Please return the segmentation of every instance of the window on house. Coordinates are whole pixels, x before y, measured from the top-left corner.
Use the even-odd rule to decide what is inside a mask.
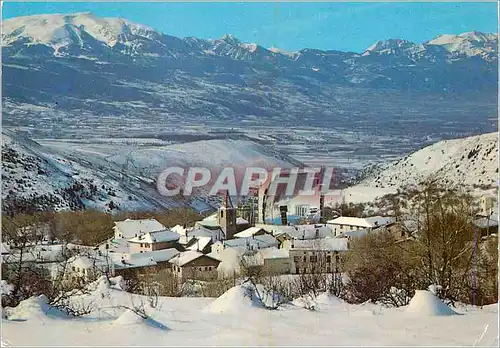
[[[331,263],[331,255],[327,255],[326,260],[328,263]]]
[[[335,257],[335,261],[338,263],[340,259],[339,255],[336,255]]]
[[[224,216],[224,212],[225,211],[221,210],[220,215],[223,219]]]
[[[199,267],[199,271],[203,271],[203,268],[201,267]]]
[[[327,264],[326,269],[327,272],[330,272],[331,271],[331,267],[330,264]]]
[[[353,226],[349,226],[351,231],[352,229],[353,231]]]
[[[141,242],[140,245],[141,249],[143,246],[143,244]]]
[[[314,256],[310,256],[310,262],[317,262],[318,258],[317,260],[317,256],[313,255]]]
[[[76,269],[73,265],[72,270],[73,272],[77,270]]]
[[[297,266],[296,271],[297,274],[300,273],[300,267],[299,269]]]
[[[300,256],[294,256],[294,262],[298,263],[299,261],[300,263]]]
[[[307,257],[305,256],[303,256],[303,262],[307,262]]]

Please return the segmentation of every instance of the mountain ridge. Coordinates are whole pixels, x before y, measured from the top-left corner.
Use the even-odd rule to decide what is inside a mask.
[[[391,162],[377,165],[367,168],[359,185],[367,187],[382,188],[402,188],[406,186],[418,185],[428,179],[435,179],[445,186],[477,188],[486,190],[496,188],[498,175],[498,133],[494,132],[469,137],[440,141]]]
[[[36,15],[9,18],[3,22],[4,31],[3,42],[9,44],[13,42],[23,32],[18,30],[27,24],[46,27],[63,24],[72,25],[77,29],[83,30],[82,25],[95,39],[107,43],[111,48],[119,41],[117,37],[124,34],[128,31],[132,34],[146,38],[151,39],[158,35],[174,37],[148,26],[131,21],[121,17],[97,17],[91,12],[81,12],[77,13]],[[412,46],[433,45],[437,46],[442,45],[450,52],[460,52],[461,44],[475,42],[491,42],[498,41],[496,34],[471,31],[458,34],[440,34],[430,40],[418,43],[400,38],[391,38],[380,40],[361,52],[346,52],[360,55],[376,51],[378,46],[390,46],[394,48],[394,44]],[[306,50],[315,49],[311,47],[305,47],[299,50],[289,51],[289,54],[282,54],[280,48],[266,48],[256,43],[245,43],[230,34],[225,34],[222,38],[210,39],[194,38],[198,41],[202,41],[205,43],[216,43],[221,41],[234,46],[238,45],[253,52],[257,47],[269,52],[286,56],[297,55]],[[39,37],[43,32],[31,33],[35,42],[48,44],[46,37]],[[344,52],[336,49],[325,49],[316,51],[327,52]],[[176,38],[185,41],[191,41],[193,37]],[[492,45],[487,46],[489,54],[493,51]],[[122,31],[117,31],[120,24]],[[106,34],[112,36],[107,38]]]

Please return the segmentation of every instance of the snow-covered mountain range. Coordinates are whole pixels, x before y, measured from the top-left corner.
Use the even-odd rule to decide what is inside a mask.
[[[163,112],[198,117],[200,112],[212,119],[239,119],[257,117],[261,119],[284,118],[293,122],[324,123],[345,122],[345,113],[361,118],[373,116],[373,112],[391,118],[399,111],[385,104],[390,101],[394,106],[404,101],[409,110],[414,110],[423,115],[437,112],[432,100],[437,96],[445,108],[452,103],[454,107],[476,100],[489,106],[483,113],[491,117],[490,102],[497,96],[497,35],[473,32],[456,35],[443,35],[424,43],[415,43],[400,39],[380,40],[363,52],[357,53],[305,48],[296,52],[288,52],[275,48],[266,48],[254,43],[244,43],[231,35],[209,40],[191,37],[179,38],[167,35],[148,27],[119,18],[101,18],[89,13],[70,14],[17,17],[3,21],[2,46],[4,96],[13,100],[44,105],[57,103],[57,107],[68,109],[83,108],[100,114],[119,113],[135,109],[128,106],[119,107],[118,102],[142,101],[152,108],[161,108]],[[382,106],[380,111],[371,99],[379,100]],[[465,95],[466,102],[457,95]]]
[[[361,186],[377,188],[401,188],[405,186],[417,184],[427,179],[432,178],[438,179],[443,185],[466,188],[490,189],[498,186],[498,133],[489,133],[481,135],[458,139],[440,141],[390,163],[375,166],[367,169],[364,179],[360,182]]]
[[[233,36],[229,34],[220,39],[212,40],[205,40],[192,37],[181,39],[166,35],[146,26],[128,21],[122,18],[100,18],[89,12],[64,15],[55,14],[20,17],[3,21],[3,46],[10,46],[20,43],[26,46],[41,45],[52,47],[54,55],[71,55],[80,52],[98,53],[99,49],[109,48],[124,54],[132,56],[148,55],[155,56],[169,56],[176,57],[182,54],[201,54],[225,56],[243,60],[256,58],[266,60],[282,56],[292,60],[299,60],[311,50],[283,53],[278,49],[267,49],[254,43],[243,43]],[[416,60],[426,57],[421,53],[440,54],[448,58],[464,56],[477,56],[489,60],[496,59],[497,45],[497,35],[478,32],[469,32],[458,35],[441,35],[430,41],[420,44],[400,39],[391,39],[377,42],[366,50],[362,55],[405,55]],[[329,52],[315,51],[325,57]]]

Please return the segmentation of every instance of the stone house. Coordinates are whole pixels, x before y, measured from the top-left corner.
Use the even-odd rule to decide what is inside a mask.
[[[218,275],[217,268],[220,262],[221,261],[197,251],[190,250],[180,253],[180,254],[168,261],[172,264],[172,272],[182,281],[187,279],[208,280],[212,280],[217,279]]]
[[[288,250],[292,261],[291,272],[296,274],[303,273],[332,273],[341,272],[342,268],[342,253],[348,250],[348,238],[323,238],[325,239],[301,240],[287,240],[283,242],[283,249]]]

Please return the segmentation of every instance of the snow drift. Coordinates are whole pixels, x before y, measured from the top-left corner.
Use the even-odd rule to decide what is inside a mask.
[[[236,312],[252,307],[261,305],[255,300],[252,299],[252,293],[248,287],[239,285],[230,289],[216,299],[207,307],[207,311],[215,313]]]
[[[445,304],[435,295],[431,292],[426,290],[417,290],[414,295],[406,309],[406,313],[417,314],[421,315],[434,316],[440,316],[457,315],[457,313]]]
[[[251,307],[264,308],[277,308],[276,303],[285,303],[286,301],[277,293],[269,291],[261,284],[252,285],[247,284],[245,285],[239,285],[232,288],[216,299],[208,306],[207,311],[216,313],[235,312],[240,312]]]
[[[168,327],[161,323],[150,317],[144,318],[132,310],[128,308],[124,313],[117,318],[113,323],[113,326],[128,326],[143,325],[163,330],[168,330]]]
[[[69,318],[68,315],[53,307],[49,305],[47,297],[44,294],[39,296],[30,298],[21,302],[17,307],[5,309],[5,315],[8,320],[17,321],[35,320],[44,321],[44,318],[50,317],[51,318]]]

